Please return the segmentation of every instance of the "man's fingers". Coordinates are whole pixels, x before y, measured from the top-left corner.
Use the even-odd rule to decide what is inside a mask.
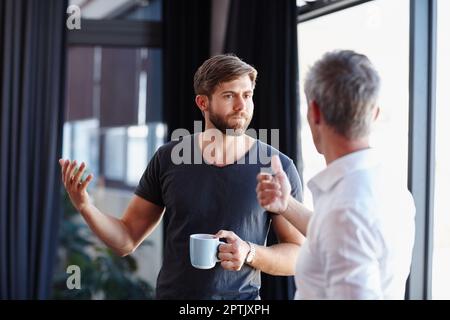
[[[69,171],[70,165],[72,163],[68,158],[64,163],[64,177],[66,176],[68,171]]]
[[[227,270],[233,270],[234,268],[234,263],[231,261],[225,260],[227,261],[222,261],[221,264],[222,267]]]
[[[77,171],[77,160],[71,161],[69,160],[59,159],[59,163],[61,166],[61,175],[62,181],[66,189],[72,188],[72,190],[77,190],[84,191],[87,187],[90,182],[93,178],[92,174],[88,175],[84,181],[81,180],[86,168],[86,165],[83,161]]]
[[[264,192],[260,192],[258,195],[258,199],[262,200],[271,197],[273,198],[280,197],[282,194],[280,190],[272,189],[270,190],[265,190]]]
[[[77,163],[75,159],[70,165],[67,170],[65,178],[66,185],[70,186],[71,185],[73,180],[72,181],[73,174],[76,169],[76,167]]]
[[[65,179],[68,167],[70,163],[70,161],[69,160],[65,160],[64,163],[62,171],[62,179],[64,184],[66,185],[66,179]]]
[[[277,196],[272,195],[268,195],[264,197],[258,199],[259,202],[262,207],[273,204],[277,199]]]
[[[278,155],[273,155],[271,159],[271,164],[272,172],[276,175],[282,172],[283,170],[280,159]]]
[[[66,160],[64,167],[64,182],[67,188],[68,184],[68,178],[71,165],[72,162],[70,160]]]
[[[272,179],[272,175],[271,175],[267,173],[259,173],[257,176],[257,181],[260,182],[267,181],[271,181]]]
[[[265,197],[260,200],[262,205],[262,206],[266,206],[272,204],[276,199],[276,197],[274,196],[269,196]]]
[[[219,252],[221,252],[226,253],[224,252],[234,253],[234,248],[233,244],[229,243],[222,243],[224,244],[220,244],[219,248]]]
[[[76,186],[78,186],[80,182],[80,180],[84,172],[86,167],[84,162],[83,161],[79,168],[74,178],[74,181],[72,183]]]
[[[93,178],[93,174],[89,174],[83,182],[81,183],[80,187],[80,191],[85,191],[88,185]]]
[[[270,207],[273,203],[275,200],[275,198],[265,198],[265,199],[260,201],[261,206],[265,209],[269,211],[270,211]]]
[[[222,261],[221,264],[222,267],[227,270],[239,271],[240,270],[242,266],[240,265],[239,264],[237,260],[236,262],[230,261]]]
[[[215,237],[220,238],[225,238],[230,241],[227,242],[235,242],[238,238],[236,234],[234,232],[226,230],[220,230],[220,231],[216,233]]]
[[[256,190],[258,192],[262,192],[266,190],[270,190],[273,189],[277,190],[281,190],[281,185],[277,182],[270,182],[264,181],[259,183],[258,184]]]
[[[64,184],[64,172],[65,160],[63,159],[59,159],[59,163],[61,167],[61,179]]]
[[[231,261],[233,258],[233,254],[229,252],[220,252],[218,255],[218,256],[221,261]]]
[[[262,181],[257,184],[261,186],[261,188],[265,188],[270,187],[280,186],[279,182],[274,181],[274,180],[269,181],[265,180],[267,181]]]

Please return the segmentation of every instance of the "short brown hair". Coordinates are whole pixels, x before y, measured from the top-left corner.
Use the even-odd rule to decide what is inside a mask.
[[[335,51],[326,53],[322,58],[313,65],[307,74],[304,87],[306,96],[309,101],[315,101],[323,114],[326,123],[335,129],[335,131],[349,139],[353,139],[367,136],[370,132],[372,120],[372,116],[371,112],[376,105],[380,86],[380,77],[370,61],[366,56],[349,50]]]
[[[241,76],[248,75],[254,88],[256,83],[257,72],[255,68],[246,63],[236,56],[232,54],[223,54],[214,56],[205,61],[197,70],[194,77],[194,89],[196,94],[201,95],[205,95],[210,98],[216,89],[217,86],[224,82],[235,80]]]

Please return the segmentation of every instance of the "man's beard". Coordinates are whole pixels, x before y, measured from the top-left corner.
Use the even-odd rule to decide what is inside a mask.
[[[245,133],[251,121],[251,117],[249,118],[247,114],[238,112],[239,113],[234,113],[230,115],[226,116],[226,118],[222,118],[213,112],[211,110],[209,114],[209,119],[214,126],[220,131],[224,134],[229,135],[235,136],[239,136]],[[228,118],[236,117],[237,116],[241,116],[245,121],[242,126],[238,120],[232,125],[227,122]]]

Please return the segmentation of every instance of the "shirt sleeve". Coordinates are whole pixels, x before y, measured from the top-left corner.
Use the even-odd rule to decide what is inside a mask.
[[[381,241],[376,230],[370,226],[363,216],[358,216],[353,209],[343,209],[336,209],[330,212],[321,229],[321,235],[319,239],[320,256],[324,259],[323,264],[325,267],[324,273],[326,280],[326,290],[327,299],[383,299],[381,284],[380,268],[378,259],[382,245]]]
[[[165,206],[162,195],[162,191],[160,178],[161,174],[161,166],[160,159],[161,155],[159,149],[152,158],[149,163],[140,180],[138,185],[135,190],[136,195],[145,199],[159,206],[163,207]]]

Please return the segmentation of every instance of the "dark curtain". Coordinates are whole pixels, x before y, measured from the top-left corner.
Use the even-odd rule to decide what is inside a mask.
[[[168,137],[169,141],[172,131],[179,128],[184,128],[193,134],[194,126],[194,120],[203,120],[202,114],[195,105],[195,96],[193,86],[193,76],[198,67],[209,57],[210,41],[210,30],[211,0],[191,0],[187,1],[171,0],[163,0],[163,7],[163,117],[168,126]]]
[[[210,32],[211,0],[163,0],[163,68],[162,72],[163,84],[163,121],[167,126],[167,140],[171,140],[171,133],[178,128],[184,128],[193,134],[194,128],[194,121],[203,121],[203,116],[195,104],[195,95],[193,87],[193,79],[196,69],[209,57],[210,41]],[[165,243],[166,226],[165,219],[163,218],[163,235]]]
[[[60,173],[58,162],[62,144],[64,63],[64,37],[67,2],[59,0],[42,0],[36,1],[14,0],[1,0],[0,5],[0,164],[0,299],[44,299],[49,297],[56,248],[59,216]]]
[[[279,129],[279,149],[294,160],[297,165],[300,159],[298,151],[299,104],[298,77],[296,0],[231,0],[225,48],[225,52],[235,54],[258,69],[258,77],[254,97],[255,108],[254,115],[250,128],[258,129]],[[292,299],[296,288],[292,277],[274,277],[263,274],[261,293],[262,299]],[[272,230],[269,235],[268,245],[277,242]]]

